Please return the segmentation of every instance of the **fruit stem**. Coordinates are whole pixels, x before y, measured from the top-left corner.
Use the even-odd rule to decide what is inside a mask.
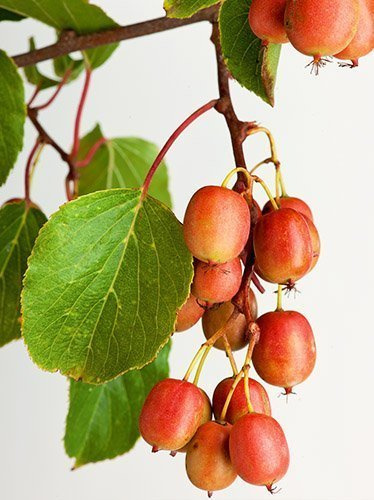
[[[219,100],[215,99],[210,101],[195,111],[174,131],[158,154],[149,170],[144,182],[143,187],[143,192],[142,197],[144,198],[148,191],[149,186],[156,171],[159,166],[164,158],[166,154],[174,143],[185,129],[204,113],[211,109],[215,107],[218,101]]]
[[[28,204],[30,201],[30,192],[31,174],[33,167],[35,164],[34,158],[38,159],[40,155],[35,156],[40,147],[41,143],[41,140],[39,136],[38,136],[32,149],[31,150],[27,160],[25,172],[25,179],[24,183],[25,187],[25,199]]]
[[[252,175],[257,169],[263,165],[271,163],[273,163],[273,162],[272,158],[268,158],[256,164],[249,172]]]
[[[280,206],[280,182],[279,178],[280,168],[280,164],[277,164],[275,168],[275,188],[276,194],[275,199],[278,206]]]
[[[184,377],[183,376],[183,380],[188,381],[189,378],[196,365],[199,360],[200,356],[204,353],[207,348],[206,344],[202,344],[192,360]]]
[[[243,366],[246,367],[246,366],[250,367],[250,365],[254,348],[258,341],[260,336],[260,330],[257,324],[258,323],[252,322],[249,326],[250,339],[244,364]]]
[[[279,183],[281,187],[282,195],[283,197],[287,197],[288,195],[286,191],[285,185],[283,177],[281,170],[280,168],[279,170]]]
[[[107,140],[105,137],[101,137],[90,149],[87,153],[84,159],[81,160],[76,162],[76,164],[75,164],[77,168],[81,168],[85,167],[90,164],[90,163],[98,150],[101,146],[107,142]]]
[[[263,294],[264,294],[266,290],[265,289],[262,285],[257,275],[253,272],[252,275],[251,280],[252,282],[260,293]]]
[[[66,83],[71,74],[71,69],[68,69],[65,73],[62,79],[59,83],[55,91],[52,95],[44,104],[37,106],[34,107],[35,110],[39,111],[46,108],[50,105],[52,104],[59,94],[61,90]]]
[[[270,131],[267,128],[263,127],[254,127],[250,129],[249,129],[247,133],[248,136],[258,133],[262,132],[266,134],[268,138],[270,145],[271,153],[271,157],[272,161],[275,165],[279,163],[275,141],[273,136]]]
[[[32,103],[34,102],[36,98],[39,94],[41,90],[41,87],[39,83],[35,88],[30,98],[30,99],[27,104],[28,107],[31,107]]]
[[[282,311],[282,285],[278,284],[277,295],[277,311]]]
[[[88,66],[86,66],[85,76],[85,80],[82,92],[77,111],[75,122],[74,131],[73,144],[71,152],[70,157],[74,160],[77,156],[80,144],[80,130],[82,115],[87,96],[90,84],[92,72],[91,68]]]
[[[271,192],[267,185],[262,179],[257,176],[252,176],[253,180],[261,185],[265,191],[274,209],[278,211],[279,207],[271,193]]]
[[[212,337],[203,344],[202,344],[192,360],[183,379],[183,380],[188,381],[189,378],[201,356],[205,354],[205,350],[213,346],[215,342],[225,335],[226,328],[232,323],[233,323],[239,314],[239,312],[236,307],[225,325],[218,330]]]
[[[237,167],[229,172],[226,176],[221,185],[221,186],[226,188],[228,183],[233,175],[240,172],[244,174],[246,178],[248,187],[251,185],[252,181],[251,176],[247,170],[245,168],[241,167]]]
[[[249,413],[253,413],[254,411],[250,398],[249,381],[249,369],[251,368],[247,364],[243,370],[244,372],[244,386],[246,399],[247,403],[248,411]]]
[[[233,371],[233,375],[235,376],[238,374],[238,370],[236,362],[234,357],[233,354],[230,343],[228,341],[227,336],[225,333],[222,337],[225,345],[225,348],[227,356],[228,357]]]
[[[232,398],[234,392],[242,377],[243,373],[243,368],[236,376],[231,387],[229,392],[226,398],[220,417],[220,421],[225,421],[228,408]]]
[[[220,420],[224,421],[226,417],[227,410],[236,387],[241,379],[243,374],[248,376],[253,350],[255,346],[259,339],[260,332],[259,328],[255,322],[252,322],[249,327],[250,335],[250,340],[245,360],[243,367],[238,374],[237,374],[228,394],[223,408],[221,413]],[[250,401],[249,392],[249,383],[248,382],[244,384],[248,388],[247,390],[245,386],[245,391],[248,391],[248,396],[246,395],[249,412],[253,412],[253,408]]]
[[[197,386],[198,384],[201,373],[207,357],[209,353],[213,346],[208,346],[202,356],[196,372],[193,384]]]

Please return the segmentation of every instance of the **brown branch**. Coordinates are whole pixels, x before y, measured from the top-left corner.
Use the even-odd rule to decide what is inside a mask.
[[[246,165],[243,148],[243,143],[246,139],[248,130],[253,126],[253,122],[243,122],[239,120],[236,114],[232,103],[229,84],[230,76],[226,66],[222,52],[220,39],[219,26],[217,20],[212,22],[213,29],[211,39],[215,47],[216,53],[218,76],[218,85],[220,98],[216,106],[216,110],[224,116],[228,127],[231,139],[235,162],[235,166],[246,168]],[[237,183],[235,187],[238,192],[244,191],[246,181],[243,174],[239,174]]]
[[[127,26],[121,26],[113,29],[91,34],[82,35],[78,35],[73,31],[69,31],[63,32],[59,40],[54,44],[22,54],[13,57],[15,64],[19,67],[29,66],[45,60],[51,59],[68,54],[75,51],[80,51],[101,46],[165,31],[193,24],[204,21],[214,21],[217,17],[218,5],[200,11],[191,17],[186,19],[173,19],[165,17],[155,19]]]
[[[85,35],[78,35],[72,31],[63,32],[58,42],[52,45],[13,57],[14,61],[19,67],[30,65],[79,50],[83,50],[113,43],[123,40],[139,37],[172,29],[204,21],[209,21],[213,28],[211,39],[215,47],[217,63],[219,98],[215,106],[216,110],[224,116],[229,130],[236,167],[246,167],[243,146],[248,130],[255,125],[250,122],[244,122],[238,119],[232,104],[229,85],[230,76],[223,58],[221,47],[218,20],[218,6],[216,5],[199,12],[190,18],[186,19],[172,19],[165,17],[139,23],[133,25],[116,28],[102,32]],[[38,132],[43,142],[50,144],[59,154],[63,161],[67,163],[69,167],[68,181],[76,181],[76,166],[71,156],[64,151],[46,132],[37,119],[37,110],[28,107],[28,115]],[[246,179],[240,172],[235,188],[239,193],[246,189]]]
[[[63,150],[56,142],[46,131],[39,121],[38,118],[38,113],[37,109],[28,107],[27,112],[28,116],[30,120],[33,124],[37,131],[41,142],[51,145],[58,153],[63,161],[68,164],[69,170],[70,175],[74,177],[74,174],[71,173],[75,171],[75,167],[68,153]]]

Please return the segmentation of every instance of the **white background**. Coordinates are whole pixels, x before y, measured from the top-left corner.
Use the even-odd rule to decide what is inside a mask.
[[[269,388],[274,414],[285,429],[292,454],[291,466],[287,477],[281,481],[279,498],[286,500],[361,500],[374,498],[371,481],[373,462],[373,305],[373,204],[374,168],[373,164],[374,56],[366,58],[357,70],[340,69],[332,63],[316,79],[304,67],[308,60],[289,47],[283,48],[274,110],[234,82],[232,88],[234,102],[242,120],[257,120],[272,130],[276,138],[289,192],[305,199],[312,206],[323,243],[323,253],[316,271],[300,283],[301,294],[287,301],[286,306],[304,313],[313,325],[318,347],[318,362],[314,373],[287,403],[276,388]],[[4,347],[0,352],[0,497],[5,500],[164,500],[205,498],[205,494],[190,485],[185,475],[182,455],[172,459],[166,454],[151,455],[149,447],[140,441],[133,452],[117,459],[70,472],[71,461],[65,455],[62,441],[67,404],[67,383],[61,375],[41,372],[29,359],[22,341]],[[210,28],[206,23],[123,43],[106,65],[95,72],[83,123],[85,133],[99,120],[107,137],[137,135],[161,144],[190,112],[217,95],[214,52],[209,40]],[[172,190],[177,216],[182,219],[187,200],[197,188],[205,184],[219,184],[233,163],[228,133],[222,117],[212,110],[192,126],[178,142],[168,156]],[[49,215],[64,201],[63,180],[66,170],[55,153],[48,148],[36,173],[32,196]],[[74,110],[82,84],[81,80],[66,88],[56,104],[40,117],[51,134],[66,147],[70,145]],[[11,54],[27,51],[27,36],[35,35],[39,46],[53,41],[53,30],[27,19],[21,23],[1,23],[1,46]],[[126,24],[163,15],[161,0],[103,0],[98,3],[119,23]],[[173,376],[182,376],[191,357],[202,340],[201,330],[198,326],[176,338],[171,358]],[[26,153],[36,135],[29,124],[26,129],[25,147],[6,186],[0,189],[1,201],[21,194]],[[228,364],[222,353],[213,353],[208,362],[201,381],[210,393],[219,380],[230,373]],[[228,490],[214,494],[217,499],[269,499],[268,492],[238,481]],[[256,136],[246,143],[247,164],[253,164],[268,154],[266,140]],[[260,299],[260,312],[274,309],[275,297],[268,286],[268,294]],[[270,181],[271,177],[265,166],[263,176]]]

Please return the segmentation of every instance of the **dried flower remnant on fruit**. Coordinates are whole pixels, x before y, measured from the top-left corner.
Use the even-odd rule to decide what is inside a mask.
[[[204,262],[198,261],[195,262],[195,271],[194,278],[191,289],[194,296],[198,299],[209,304],[225,302],[231,300],[238,291],[240,287],[242,275],[242,268],[240,258],[236,258],[231,261],[218,265],[209,265]]]

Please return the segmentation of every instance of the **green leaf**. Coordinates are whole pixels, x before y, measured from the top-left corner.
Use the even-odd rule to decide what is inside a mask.
[[[27,0],[0,0],[0,6],[21,15],[36,19],[59,30],[73,30],[78,34],[88,34],[93,32],[104,31],[113,28],[117,25],[110,17],[106,15],[102,9],[89,3],[85,0],[39,0],[38,2]],[[88,50],[86,54],[92,68],[96,68],[108,59],[118,44],[112,44],[105,46]]]
[[[60,79],[52,79],[40,72],[37,65],[31,65],[24,68],[25,77],[30,84],[37,86],[42,90],[50,88],[59,85],[67,70],[69,69],[72,71],[67,81],[72,81],[78,77],[84,68],[84,59],[75,60],[68,55],[56,58],[53,61],[54,68],[56,76]],[[32,36],[29,40],[29,50],[31,51],[36,49],[35,41]]]
[[[68,69],[72,72],[69,77],[69,81],[73,81],[80,75],[84,68],[84,59],[74,59],[69,55],[65,55],[54,59],[53,62],[54,69],[56,76],[63,78]]]
[[[50,88],[59,84],[59,80],[54,80],[46,76],[40,72],[37,65],[31,65],[24,68],[24,73],[27,80],[30,84],[37,86],[42,90]],[[29,51],[35,50],[36,46],[35,47],[35,42],[33,36],[29,40]]]
[[[33,250],[24,282],[22,297],[23,335],[32,358],[41,367],[52,372],[58,370],[65,374],[88,383],[103,383],[134,368],[140,368],[152,361],[173,331],[177,311],[186,300],[193,274],[192,259],[184,243],[181,224],[167,207],[150,196],[142,197],[142,189],[112,189],[83,196],[61,207],[42,229]]]
[[[221,8],[219,22],[220,26],[222,50],[228,67],[232,75],[240,84],[260,97],[270,105],[274,106],[274,89],[276,81],[276,75],[281,49],[281,45],[269,44],[267,48],[262,47],[261,41],[254,35],[249,26],[248,20],[248,16],[251,0],[225,0]]]
[[[155,361],[140,370],[133,370],[112,381],[99,386],[94,386],[80,382],[70,381],[70,405],[66,423],[65,442],[65,449],[69,456],[76,459],[75,468],[89,463],[113,458],[130,450],[136,442],[139,436],[138,422],[142,406],[147,395],[155,384],[169,375],[168,356],[170,349],[170,341],[162,350]]]
[[[142,139],[131,137],[117,138],[109,140],[99,148],[89,165],[80,169],[79,193],[83,195],[92,192],[112,188],[127,187],[132,188],[141,186],[150,167],[158,152],[157,146],[152,143]],[[171,199],[168,187],[167,167],[163,161],[152,181],[149,192],[154,197],[171,207]],[[83,159],[91,148],[103,135],[98,125],[81,140],[79,159]]]
[[[168,17],[177,18],[185,18],[190,17],[194,14],[203,9],[219,3],[220,0],[164,0],[164,8],[166,11]]]
[[[20,337],[20,299],[23,276],[26,270],[27,261],[39,230],[46,220],[45,216],[38,208],[28,207],[24,201],[5,204],[0,210],[0,347]]]
[[[26,108],[24,102],[24,89],[22,80],[12,60],[4,52],[0,50],[0,185],[4,183],[17,158],[19,152],[22,148],[23,144],[23,132],[26,113]]]
[[[5,9],[0,9],[0,21],[19,21],[24,19],[26,17],[17,14],[13,12],[9,11]]]

